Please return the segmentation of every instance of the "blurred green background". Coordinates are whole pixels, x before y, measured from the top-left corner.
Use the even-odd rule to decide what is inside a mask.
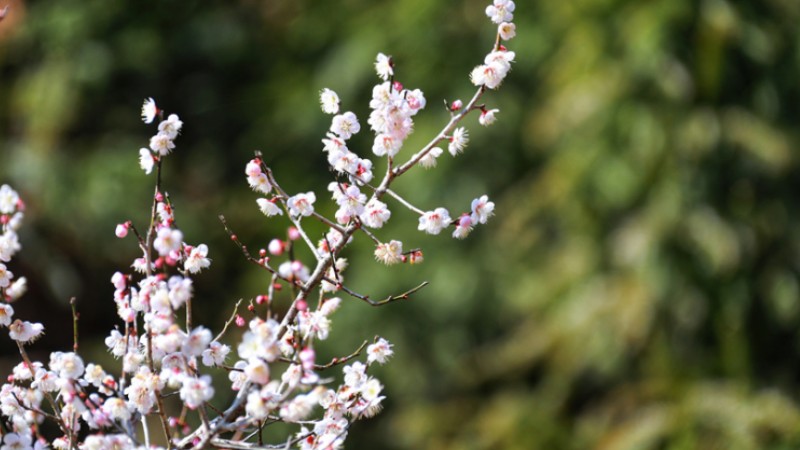
[[[487,106],[500,108],[499,123],[485,129],[469,118],[471,144],[456,160],[444,155],[435,171],[416,170],[397,182],[397,190],[425,210],[444,205],[454,214],[467,210],[471,199],[487,192],[497,203],[496,217],[463,242],[417,233],[415,218],[394,204],[392,221],[378,236],[425,249],[425,264],[386,268],[375,262],[365,239],[349,249],[348,285],[377,298],[431,281],[412,301],[375,309],[346,297],[321,358],[346,354],[364,339],[379,333],[395,344],[396,358],[377,372],[389,395],[382,415],[354,425],[346,448],[407,449],[800,449],[800,342],[798,188],[797,120],[800,115],[800,3],[794,0],[727,1],[721,0],[542,0],[516,2],[517,37],[508,44],[518,59],[500,90],[486,95]],[[47,348],[67,349],[71,340],[68,298],[78,297],[83,355],[104,355],[101,338],[115,322],[110,277],[138,255],[133,241],[114,238],[114,224],[130,219],[144,228],[154,181],[137,167],[138,152],[154,131],[138,119],[142,98],[151,96],[186,123],[175,152],[166,161],[164,178],[187,242],[209,244],[213,268],[195,279],[200,321],[219,331],[235,300],[265,292],[267,281],[228,240],[215,215],[223,213],[243,241],[255,250],[286,231],[284,223],[262,217],[244,179],[243,166],[259,148],[288,192],[313,191],[326,200],[328,174],[320,141],[330,122],[318,107],[317,92],[325,86],[337,91],[365,128],[350,147],[365,157],[372,146],[366,123],[376,52],[393,54],[399,81],[424,91],[429,101],[403,154],[419,147],[448,120],[441,101],[467,97],[472,91],[467,75],[490,47],[495,29],[483,13],[487,0],[198,1],[10,0],[9,16],[0,25],[0,181],[12,184],[29,203],[22,253],[10,269],[29,278],[31,292],[14,306],[19,317],[44,321],[48,333],[32,350],[44,360]],[[3,339],[2,373],[17,361],[13,347]]]

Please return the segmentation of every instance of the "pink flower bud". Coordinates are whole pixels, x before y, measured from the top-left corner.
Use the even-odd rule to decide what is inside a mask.
[[[127,236],[129,228],[129,224],[126,222],[127,223],[118,224],[116,227],[115,233],[118,238],[123,238]]]
[[[403,89],[403,85],[398,81],[394,81],[393,84],[393,89],[398,92],[401,92]]]
[[[300,351],[299,357],[302,363],[302,367],[306,370],[313,370],[314,366],[315,356],[315,351],[311,347],[307,347]]]
[[[285,246],[281,240],[277,239],[272,239],[268,245],[268,250],[270,254],[278,256],[282,254],[284,250]]]
[[[302,311],[301,312],[306,310],[308,306],[306,301],[304,300],[300,300],[296,303],[296,307],[298,311]]]
[[[239,327],[243,327],[245,324],[245,319],[241,316],[237,314],[235,320],[235,324]]]
[[[457,100],[453,101],[450,107],[450,110],[454,112],[457,111],[459,111],[463,106],[463,104],[461,100]]]
[[[293,241],[298,239],[301,237],[299,231],[294,227],[289,227],[288,231],[288,235],[289,239]]]

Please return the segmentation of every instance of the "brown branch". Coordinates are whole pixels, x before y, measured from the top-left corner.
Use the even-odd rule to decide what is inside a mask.
[[[373,300],[366,296],[355,292],[343,285],[339,284],[338,287],[345,292],[350,295],[363,301],[364,301],[372,306],[381,306],[396,301],[409,299],[411,295],[415,293],[429,284],[429,281],[424,281],[419,285],[399,295],[389,296],[382,300],[378,301]],[[330,279],[325,278],[325,281],[332,282]]]
[[[234,322],[240,305],[244,299],[239,299],[234,307],[233,311],[230,317],[226,322],[222,330],[212,341],[217,341],[223,337],[228,328],[229,328],[230,324]]]
[[[76,308],[76,298],[71,296],[69,303],[71,307],[73,323],[73,352],[77,353],[78,349],[78,325],[79,315]]]

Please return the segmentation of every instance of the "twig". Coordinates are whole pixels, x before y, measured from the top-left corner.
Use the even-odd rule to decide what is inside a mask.
[[[389,296],[382,300],[378,301],[373,300],[366,296],[355,292],[343,285],[339,284],[338,287],[348,294],[354,297],[366,302],[372,306],[381,306],[391,302],[409,299],[411,295],[415,293],[429,284],[429,281],[424,281],[419,285],[399,295]],[[326,279],[326,281],[331,282],[330,280]]]
[[[230,317],[226,322],[222,330],[212,341],[217,341],[222,338],[230,325],[230,324],[234,322],[240,305],[244,299],[239,299],[236,304]]]
[[[358,349],[349,355],[341,358],[333,358],[328,364],[322,365],[314,365],[314,370],[324,370],[337,365],[345,363],[350,360],[360,355],[364,348],[368,345],[368,341],[365,340]]]
[[[71,297],[69,303],[71,307],[73,322],[73,351],[77,353],[78,349],[78,325],[79,315],[76,308],[76,297]]]

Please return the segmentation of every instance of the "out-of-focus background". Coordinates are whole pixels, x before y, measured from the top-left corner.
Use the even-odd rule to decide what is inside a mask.
[[[365,337],[381,334],[395,344],[396,358],[378,371],[388,397],[383,414],[352,427],[347,449],[800,449],[800,284],[798,131],[800,112],[800,3],[793,0],[730,1],[720,0],[543,0],[516,2],[517,37],[508,44],[518,59],[501,89],[485,96],[487,107],[500,108],[499,122],[487,129],[468,119],[471,143],[457,159],[445,154],[434,171],[415,170],[397,183],[397,190],[424,209],[446,205],[454,215],[468,209],[471,199],[487,192],[497,205],[496,217],[463,242],[416,232],[416,218],[394,203],[392,221],[377,234],[425,249],[425,264],[385,268],[373,260],[369,242],[356,243],[349,252],[348,284],[377,298],[431,281],[412,301],[375,309],[346,297],[321,357],[347,354]],[[208,243],[213,267],[195,279],[199,321],[218,331],[235,301],[265,292],[267,281],[228,240],[215,216],[224,214],[241,239],[254,250],[285,234],[285,223],[261,216],[242,170],[257,148],[289,192],[314,190],[324,206],[330,178],[320,142],[331,120],[318,109],[318,90],[329,86],[361,120],[363,129],[350,147],[368,157],[371,141],[366,120],[377,51],[393,55],[399,81],[425,92],[429,107],[416,117],[416,130],[402,155],[422,145],[448,118],[441,101],[465,98],[473,91],[467,75],[489,49],[496,30],[483,13],[487,0],[204,1],[4,0],[11,7],[0,25],[0,182],[12,184],[29,204],[21,255],[10,268],[29,279],[30,293],[14,306],[19,317],[44,321],[48,334],[30,349],[40,359],[51,349],[68,350],[72,340],[68,298],[78,297],[82,354],[107,360],[101,339],[115,323],[110,277],[138,256],[134,241],[114,238],[114,224],[130,219],[144,228],[154,181],[137,167],[138,151],[155,131],[138,118],[142,99],[151,96],[168,112],[178,113],[186,125],[165,165],[164,184],[176,205],[177,221],[189,243]],[[18,361],[9,339],[2,339],[2,373]]]

